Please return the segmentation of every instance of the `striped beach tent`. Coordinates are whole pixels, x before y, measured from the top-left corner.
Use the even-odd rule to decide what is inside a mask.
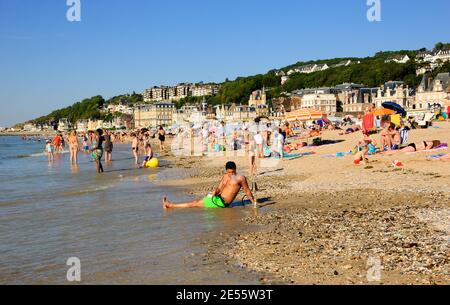
[[[291,121],[302,121],[319,120],[325,117],[327,115],[322,111],[311,108],[306,108],[304,109],[299,109],[291,112],[286,115],[286,120]]]

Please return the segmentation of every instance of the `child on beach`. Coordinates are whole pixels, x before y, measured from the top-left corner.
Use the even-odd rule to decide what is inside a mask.
[[[88,138],[86,134],[84,134],[83,137],[83,144],[82,142],[84,152],[88,152],[89,151]]]
[[[151,137],[148,135],[147,134],[144,138],[144,143],[145,147],[146,157],[143,162],[142,164],[142,168],[144,168],[146,167],[146,163],[152,159],[154,157],[153,152],[152,150],[150,140],[151,142]]]
[[[46,150],[48,158],[48,161],[53,161],[54,157],[53,148],[52,142],[49,140],[47,140],[46,143]]]

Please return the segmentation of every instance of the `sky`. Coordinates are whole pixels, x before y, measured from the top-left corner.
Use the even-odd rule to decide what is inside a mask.
[[[140,92],[153,85],[174,85],[180,82],[221,82],[227,79],[263,73],[304,60],[324,59],[338,57],[360,57],[371,56],[379,51],[392,50],[431,48],[439,41],[450,42],[450,28],[448,22],[450,0],[429,0],[425,2],[406,0],[381,0],[381,22],[369,22],[367,18],[367,0],[190,0],[81,0],[81,22],[68,22],[66,15],[69,8],[65,0],[0,0],[0,126],[5,127],[47,114],[53,110],[70,105],[87,97],[102,95],[106,98],[125,93]]]

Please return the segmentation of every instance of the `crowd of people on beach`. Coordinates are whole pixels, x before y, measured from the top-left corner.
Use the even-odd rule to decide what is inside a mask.
[[[349,134],[361,132],[362,137],[349,153],[341,153],[340,157],[349,154],[354,155],[354,164],[368,163],[371,155],[380,154],[392,156],[404,153],[411,153],[449,147],[438,140],[426,140],[415,143],[409,143],[409,134],[415,129],[413,122],[402,118],[395,124],[389,116],[374,116],[372,128],[368,129],[364,120],[367,114],[355,117],[348,116],[339,122],[325,118],[306,122],[302,121],[271,121],[262,117],[246,123],[228,125],[223,122],[215,121],[172,129],[171,133],[183,142],[189,141],[200,148],[202,155],[212,155],[223,152],[243,152],[248,156],[249,174],[254,182],[257,175],[257,161],[268,158],[287,159],[297,155],[292,151],[300,151],[304,148],[335,143],[332,141],[323,141],[327,131],[338,130],[343,139]],[[113,151],[116,144],[130,144],[135,167],[144,168],[149,160],[155,157],[153,143],[158,141],[160,154],[166,153],[166,130],[161,126],[155,130],[144,128],[131,131],[105,131],[101,129],[80,133],[74,131],[58,133],[52,138],[46,139],[45,149],[49,161],[53,161],[55,154],[70,153],[70,162],[75,166],[78,162],[78,154],[81,152],[90,154],[95,163],[98,174],[104,172],[102,161],[109,163],[113,161]],[[215,193],[205,199],[177,205],[164,198],[163,204],[164,208],[183,207],[211,207],[219,202],[219,207],[227,207],[230,203],[230,198],[236,196],[236,190],[243,188],[251,200],[255,201],[251,190],[257,190],[256,183],[249,188],[245,177],[236,174],[236,164],[230,160],[226,167],[227,174],[223,178]],[[450,155],[440,155],[436,160],[450,161]],[[223,197],[223,190],[229,190],[231,195]],[[41,141],[40,137],[33,140]],[[300,153],[300,156],[308,155]]]
[[[22,136],[22,140],[31,140],[39,142],[45,140],[45,152],[49,162],[54,161],[56,155],[68,152],[70,156],[70,164],[77,166],[79,153],[89,153],[96,165],[96,169],[99,174],[104,172],[102,160],[108,164],[112,162],[113,150],[115,144],[122,144],[131,143],[132,154],[136,167],[140,165],[140,157],[144,155],[144,161],[140,167],[145,167],[145,163],[154,157],[151,143],[153,139],[157,139],[159,143],[160,151],[165,153],[165,148],[166,134],[164,129],[161,125],[155,133],[147,129],[143,129],[135,131],[105,131],[101,129],[87,131],[87,132],[78,133],[74,130],[67,132],[59,132],[52,137],[48,137],[43,139],[39,136]]]

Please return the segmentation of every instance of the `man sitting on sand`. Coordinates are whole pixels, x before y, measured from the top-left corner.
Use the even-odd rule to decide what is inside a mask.
[[[225,167],[226,169],[226,173],[223,177],[219,185],[213,194],[208,196],[203,199],[185,203],[177,204],[171,203],[165,196],[163,199],[163,209],[176,208],[226,208],[230,206],[233,201],[234,201],[240,190],[242,188],[251,200],[255,207],[257,202],[252,193],[248,185],[246,177],[237,174],[237,168],[235,162],[228,162]]]

